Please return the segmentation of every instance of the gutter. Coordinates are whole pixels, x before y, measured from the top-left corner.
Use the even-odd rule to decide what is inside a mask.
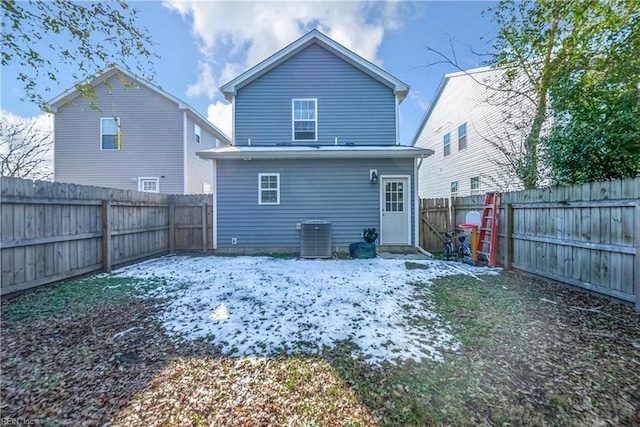
[[[365,158],[369,159],[374,158],[394,159],[405,158],[422,158],[434,154],[433,150],[427,149],[410,149],[408,150],[317,150],[263,151],[253,151],[247,150],[239,151],[201,151],[196,153],[201,159],[242,159],[246,160],[257,159],[298,159],[311,158],[315,159],[324,158]]]

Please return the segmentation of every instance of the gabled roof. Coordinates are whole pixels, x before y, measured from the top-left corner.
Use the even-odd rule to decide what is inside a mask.
[[[114,66],[92,79],[87,81],[90,85],[94,87],[117,74],[124,75],[126,78],[131,79],[175,103],[180,110],[185,110],[189,111],[195,116],[224,144],[230,144],[231,141],[229,137],[189,105],[183,101],[170,94],[159,87],[149,82],[127,70],[118,66]],[[58,108],[69,103],[72,100],[80,95],[79,91],[74,87],[51,99],[45,106],[55,114]]]
[[[293,159],[312,158],[316,159],[373,158],[382,158],[386,159],[401,158],[416,158],[427,157],[433,154],[433,150],[418,147],[398,146],[338,146],[329,145],[325,146],[231,146],[201,151],[196,153],[201,159],[242,159],[246,160],[257,159]]]
[[[435,107],[447,84],[451,78],[462,76],[490,71],[496,69],[492,67],[480,67],[478,68],[472,69],[445,74],[438,87],[432,99],[421,120],[421,121],[412,141],[411,145],[415,146]]]
[[[220,88],[226,99],[231,100],[239,89],[245,86],[292,57],[312,44],[317,44],[377,80],[393,89],[399,97],[399,103],[406,97],[409,91],[409,86],[377,66],[351,51],[320,32],[314,29],[278,52],[251,68]]]

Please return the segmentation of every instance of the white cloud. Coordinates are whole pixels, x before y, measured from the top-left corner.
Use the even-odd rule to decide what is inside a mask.
[[[202,95],[206,95],[209,99],[213,99],[217,92],[218,85],[213,74],[213,70],[209,64],[203,62],[199,62],[198,69],[198,78],[196,83],[189,85],[186,92],[187,96],[192,97]]]
[[[232,108],[231,104],[224,102],[218,101],[213,104],[210,104],[207,110],[207,119],[222,131],[228,136],[231,137],[232,135]]]
[[[418,108],[424,112],[428,108],[429,104],[429,103],[425,100],[424,95],[421,91],[417,90],[414,90],[409,93],[408,97],[413,101]]]
[[[358,2],[352,1],[330,2],[278,2],[274,1],[260,2],[214,2],[166,0],[164,6],[180,14],[192,28],[193,35],[206,59],[206,63],[201,63],[199,80],[188,88],[188,96],[205,94],[212,99],[210,86],[216,89],[247,69],[265,59],[312,29],[316,28],[354,52],[380,66],[384,66],[377,54],[386,31],[401,27],[405,4],[399,1],[381,2]],[[219,77],[213,77],[216,70]]]

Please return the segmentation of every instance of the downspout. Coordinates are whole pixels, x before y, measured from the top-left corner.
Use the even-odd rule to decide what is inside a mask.
[[[421,221],[420,216],[419,205],[420,207],[418,194],[419,182],[419,170],[424,160],[424,155],[421,154],[420,160],[417,163],[415,170],[415,181],[416,189],[415,194],[416,203],[415,201],[416,207],[416,213],[415,215],[417,219],[416,222],[416,233],[418,237],[416,240],[416,249],[421,253],[429,258],[433,258],[433,255],[420,246],[419,241],[419,233],[420,228],[419,221]]]
[[[231,145],[235,146],[236,137],[235,126],[235,120],[236,116],[235,107],[235,93],[231,100],[232,108],[232,124]]]
[[[218,238],[218,216],[217,218],[218,210],[218,205],[217,166],[217,160],[213,158],[212,163],[213,173],[212,186],[213,194],[212,217],[212,235],[212,249],[215,251],[217,248]]]
[[[182,194],[187,194],[188,182],[188,158],[187,160],[188,152],[187,146],[188,142],[188,125],[187,112],[186,109],[183,113],[183,190]]]
[[[399,95],[397,92],[395,95],[395,126],[396,130],[395,135],[396,141],[396,145],[400,145],[399,134]]]
[[[55,121],[56,115],[54,114],[56,113],[52,114],[52,126],[53,136],[52,149],[53,153],[52,157],[53,165],[53,181],[56,182],[56,154],[55,156],[56,150],[56,128],[55,124],[56,120]]]

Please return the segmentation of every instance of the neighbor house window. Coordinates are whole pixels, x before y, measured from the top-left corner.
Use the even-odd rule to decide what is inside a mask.
[[[215,140],[215,147],[219,147],[221,146],[220,141],[217,137]]]
[[[292,115],[293,121],[292,126],[293,134],[292,136],[294,141],[317,141],[317,99],[292,99]]]
[[[116,150],[120,149],[121,143],[120,123],[118,117],[114,117],[110,118],[101,118],[101,149],[106,150],[114,149]]]
[[[459,150],[465,149],[467,146],[467,124],[466,122],[464,123],[458,127],[458,142]]]
[[[159,193],[159,177],[142,177],[138,179],[138,191],[145,192]]]
[[[259,193],[259,205],[280,204],[280,173],[261,173],[258,175]]]
[[[443,138],[444,154],[445,157],[449,155],[450,155],[450,133],[446,133]]]
[[[480,193],[480,181],[479,177],[472,177],[470,180],[471,195]]]
[[[451,195],[453,196],[457,195],[458,191],[458,181],[454,181],[450,183],[451,187]]]
[[[203,183],[203,193],[207,194],[211,194],[212,192],[212,187],[210,183]]]
[[[196,124],[194,126],[195,142],[199,144],[201,143],[201,128]]]

